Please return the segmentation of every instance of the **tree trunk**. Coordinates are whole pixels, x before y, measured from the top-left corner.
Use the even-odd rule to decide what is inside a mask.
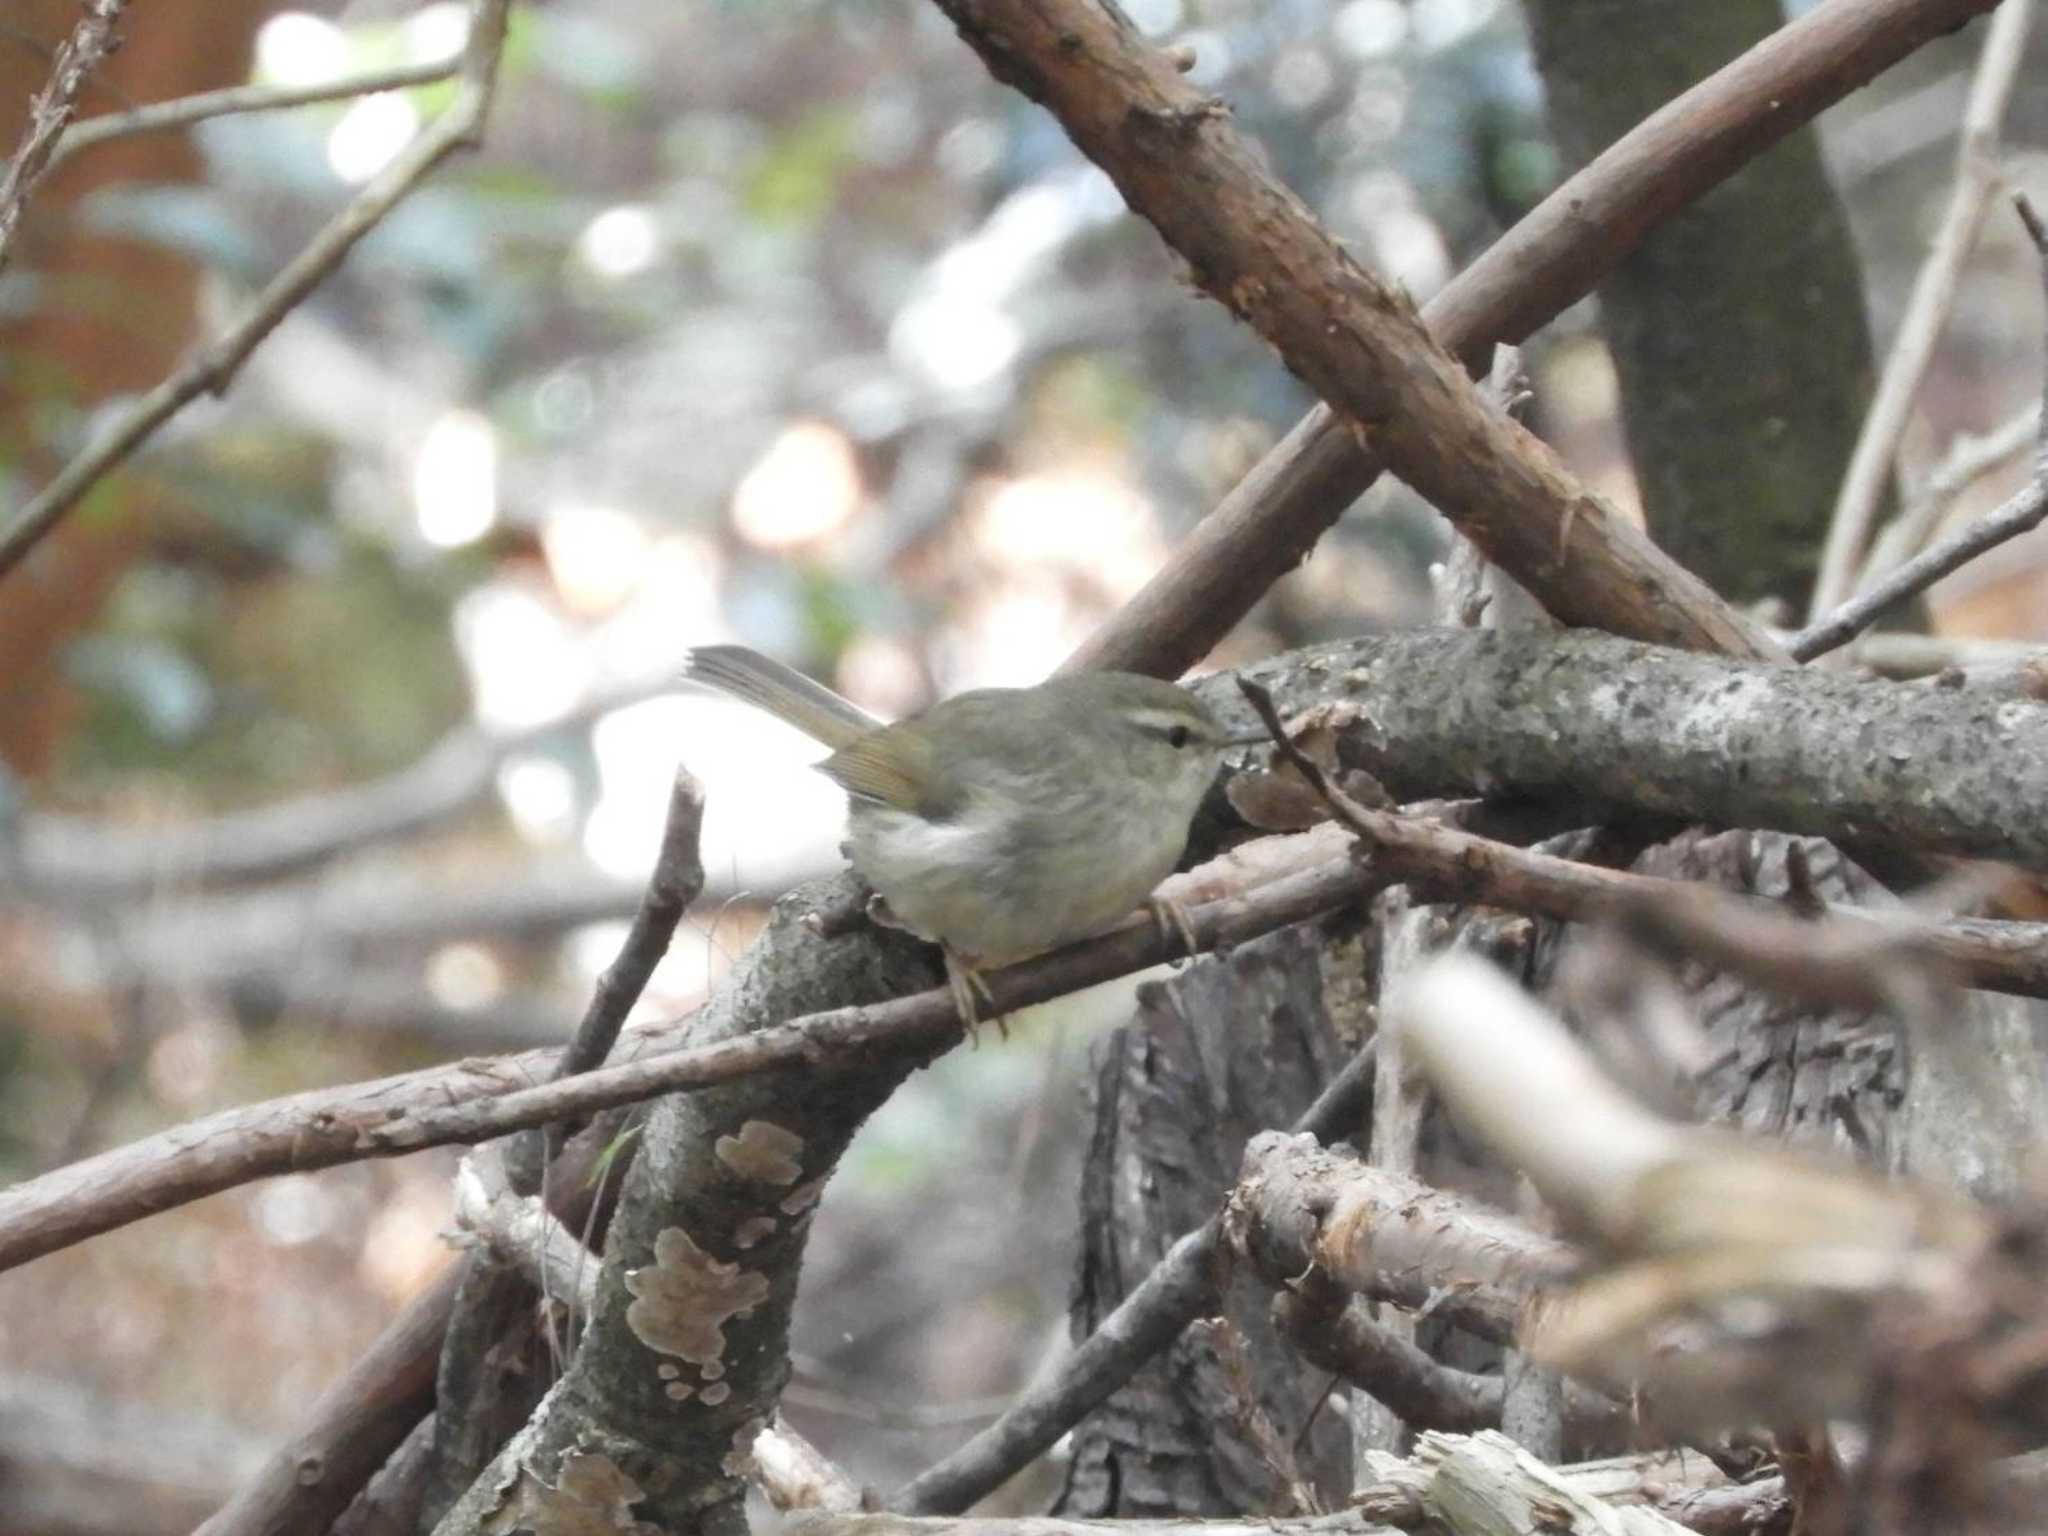
[[[1258,1131],[1291,1123],[1356,1048],[1365,1031],[1355,999],[1367,965],[1356,940],[1332,942],[1315,925],[1280,932],[1218,959],[1202,960],[1166,983],[1141,987],[1136,1019],[1103,1041],[1095,1066],[1095,1135],[1083,1169],[1082,1255],[1072,1316],[1076,1337],[1085,1337],[1184,1233],[1208,1220],[1234,1184],[1244,1145]],[[1348,1494],[1348,1444],[1341,1418],[1321,1412],[1305,1440],[1301,1429],[1318,1407],[1326,1378],[1304,1368],[1267,1319],[1271,1293],[1254,1278],[1222,1276],[1217,1318],[1191,1329],[1076,1429],[1067,1482],[1055,1512],[1081,1518],[1297,1513],[1293,1482],[1313,1487],[1332,1505]]]
[[[1839,479],[1853,445],[1873,377],[1861,273],[1843,209],[1825,173],[1815,132],[1809,127],[1793,135],[1651,233],[1599,290],[1600,317],[1621,385],[1621,413],[1650,531],[1660,545],[1729,600],[1742,604],[1773,596],[1802,611]],[[1777,0],[1532,0],[1525,6],[1547,95],[1549,122],[1568,171],[1577,169],[1628,129],[1782,23]]]

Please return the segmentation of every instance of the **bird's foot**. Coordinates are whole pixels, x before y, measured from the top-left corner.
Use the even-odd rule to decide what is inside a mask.
[[[942,946],[952,998],[969,1042],[978,1047],[979,1041],[977,1030],[979,1018],[975,995],[992,1007],[996,1000],[986,981],[972,963],[948,946]],[[992,1018],[1002,1038],[1008,1040],[1006,1016],[998,1012]]]
[[[1163,939],[1170,941],[1177,936],[1185,946],[1187,957],[1191,959],[1200,955],[1200,945],[1185,907],[1169,898],[1155,896],[1148,899],[1144,905],[1151,914]]]

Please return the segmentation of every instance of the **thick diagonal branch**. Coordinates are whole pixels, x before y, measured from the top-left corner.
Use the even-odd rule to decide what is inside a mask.
[[[1994,6],[1996,0],[1835,0],[1808,12],[1648,118],[1561,186],[1423,308],[1432,334],[1470,363],[1498,341],[1518,341],[1592,289],[1647,232],[1783,137],[1925,44]],[[1317,405],[1184,542],[1157,576],[1069,661],[1068,667],[1118,668],[1176,675],[1201,659],[1277,579],[1304,559],[1317,540],[1386,467],[1329,405]]]
[[[1127,200],[1189,264],[1196,282],[1274,345],[1292,370],[1345,417],[1354,438],[1447,515],[1469,539],[1563,621],[1675,645],[1764,659],[1780,655],[1774,641],[1662,553],[1609,503],[1577,482],[1548,447],[1487,404],[1458,361],[1432,337],[1406,294],[1367,271],[1270,172],[1257,148],[1235,129],[1226,104],[1197,90],[1114,9],[1076,0],[938,0],[996,77],[1050,108],[1079,147],[1108,172]]]

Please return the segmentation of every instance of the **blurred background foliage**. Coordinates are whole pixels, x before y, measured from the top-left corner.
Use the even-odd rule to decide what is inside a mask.
[[[834,862],[840,802],[781,727],[665,688],[686,645],[735,638],[785,657],[890,716],[962,687],[1038,679],[1123,600],[1311,402],[1258,340],[1187,289],[1169,256],[1043,113],[991,83],[934,8],[917,0],[558,0],[518,8],[487,144],[421,188],[267,341],[226,397],[188,411],[9,585],[0,619],[0,814],[11,890],[0,912],[0,1170],[14,1176],[231,1102],[483,1049],[560,1039],[631,912],[678,759],[706,781],[711,890],[643,1008],[685,1008],[749,934],[765,897]],[[214,1423],[220,1454],[110,1521],[171,1526],[211,1501],[443,1256],[446,1159],[424,1158],[243,1190],[0,1278],[0,1455],[16,1473],[0,1525],[42,1530],[45,1509],[89,1510],[24,1423],[113,1402]],[[1086,1037],[1113,1005],[1083,1006],[923,1076],[872,1126],[820,1217],[793,1407],[801,1426],[881,1485],[950,1445],[1060,1337]],[[449,98],[442,85],[214,123],[81,156],[37,203],[0,298],[0,504],[17,507],[117,406],[228,317]],[[1365,261],[1424,298],[1552,186],[1559,173],[1517,8],[1503,0],[1132,0],[1145,32],[1180,44],[1289,181]],[[169,1],[130,12],[120,66],[85,102],[95,113],[238,79],[297,84],[452,54],[464,8],[367,0],[293,8]],[[1826,145],[1863,240],[1878,335],[1886,336],[1942,189],[1969,50],[1959,39],[1831,119]],[[1439,520],[1388,484],[1235,632],[1215,663],[1422,617]],[[412,825],[369,829],[234,882],[188,873],[169,838],[245,837],[233,811],[321,806],[456,748],[476,748],[463,789]],[[1972,278],[1916,451],[1997,421],[2031,389],[2030,275],[1994,232]],[[1532,344],[1536,423],[1602,491],[1633,498],[1590,303]],[[39,0],[0,33],[13,125],[70,13]]]

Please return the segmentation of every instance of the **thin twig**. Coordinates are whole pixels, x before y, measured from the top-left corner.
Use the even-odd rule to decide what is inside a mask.
[[[1881,532],[1863,566],[1855,587],[1859,592],[1873,585],[1881,576],[1926,546],[1951,506],[1978,479],[2029,449],[2040,430],[2041,404],[2037,400],[1982,435],[1957,434],[1943,459],[1927,473],[1902,512]]]
[[[87,0],[85,14],[55,57],[49,81],[31,103],[24,138],[0,182],[0,272],[6,268],[9,247],[28,199],[53,162],[59,140],[76,109],[78,97],[89,77],[120,44],[114,29],[127,0]]]
[[[1925,550],[1846,603],[1826,619],[1795,636],[1787,649],[1797,660],[1808,661],[1840,646],[1898,602],[1919,592],[1986,551],[2036,527],[2048,513],[2048,410],[2044,410],[2037,438],[2033,473],[2027,486],[1989,514]],[[2048,231],[2024,194],[2015,194],[2014,204],[2041,261],[2044,292],[2048,292]],[[2044,358],[2044,397],[2048,397],[2048,358]],[[2044,353],[2048,353],[2048,338],[2044,338]]]
[[[450,78],[462,67],[461,54],[443,60],[410,64],[310,85],[292,87],[240,86],[193,94],[116,113],[107,113],[73,121],[61,136],[50,162],[53,166],[107,142],[127,136],[178,129],[225,116],[276,111],[431,84]]]
[[[222,393],[257,346],[429,172],[454,151],[477,144],[494,95],[510,0],[473,0],[470,33],[462,58],[461,86],[453,103],[355,197],[267,286],[242,320],[142,397],[99,441],[72,460],[0,533],[0,579],[19,566],[40,539],[102,479],[186,405],[206,392]]]
[[[667,949],[679,922],[704,885],[705,875],[698,847],[705,802],[703,787],[686,769],[678,768],[673,784],[658,858],[641,905],[617,957],[598,979],[589,1008],[564,1052],[555,1075],[558,1080],[596,1068],[609,1056],[626,1018]]]
[[[705,801],[702,787],[686,768],[679,767],[674,779],[661,843],[654,870],[617,956],[597,980],[589,1005],[553,1073],[554,1082],[597,1068],[609,1057],[627,1018],[667,950],[686,911],[703,888],[705,873],[698,848]],[[566,1126],[556,1121],[543,1129],[543,1135],[523,1137],[507,1156],[512,1185],[522,1194],[539,1189],[546,1159],[560,1148]]]
[[[1847,469],[1830,524],[1810,605],[1810,625],[1848,598],[1893,459],[1936,342],[1948,318],[1963,267],[2002,175],[1996,160],[1999,130],[2031,29],[2034,0],[2004,0],[1989,25],[1965,111],[1950,202],[1916,282]]]
[[[1840,647],[1900,601],[1915,595],[1987,551],[2037,527],[2048,513],[2048,483],[2037,477],[1998,508],[1891,571],[1875,585],[1845,603],[1827,618],[1795,636],[1788,648],[1795,660],[1806,662]]]
[[[458,1180],[458,1218],[479,1234],[497,1264],[513,1263],[546,1301],[564,1303],[564,1348],[572,1348],[593,1308],[598,1269],[589,1250],[550,1215],[541,1195],[568,1131],[558,1120],[474,1152],[463,1164],[468,1183]],[[558,1082],[601,1065],[610,1054],[627,1019],[665,953],[684,914],[704,886],[700,836],[705,801],[702,787],[686,768],[677,767],[655,865],[618,954],[598,979],[581,1021],[554,1068],[551,1080]],[[460,1391],[437,1405],[445,1428],[474,1415],[490,1416],[491,1407]],[[469,1330],[472,1292],[466,1287],[451,1319],[451,1342]],[[496,1395],[497,1379],[487,1376],[477,1389],[488,1399]],[[493,1303],[484,1305],[487,1318],[496,1311]],[[495,1289],[481,1284],[475,1295]],[[443,1446],[458,1438],[451,1431]]]
[[[1329,808],[1338,822],[1356,834],[1370,847],[1377,839],[1374,825],[1368,820],[1369,812],[1334,786],[1320,768],[1288,735],[1269,690],[1248,678],[1240,677],[1236,680],[1240,690],[1262,722],[1283,758],[1301,774],[1314,792]]]

